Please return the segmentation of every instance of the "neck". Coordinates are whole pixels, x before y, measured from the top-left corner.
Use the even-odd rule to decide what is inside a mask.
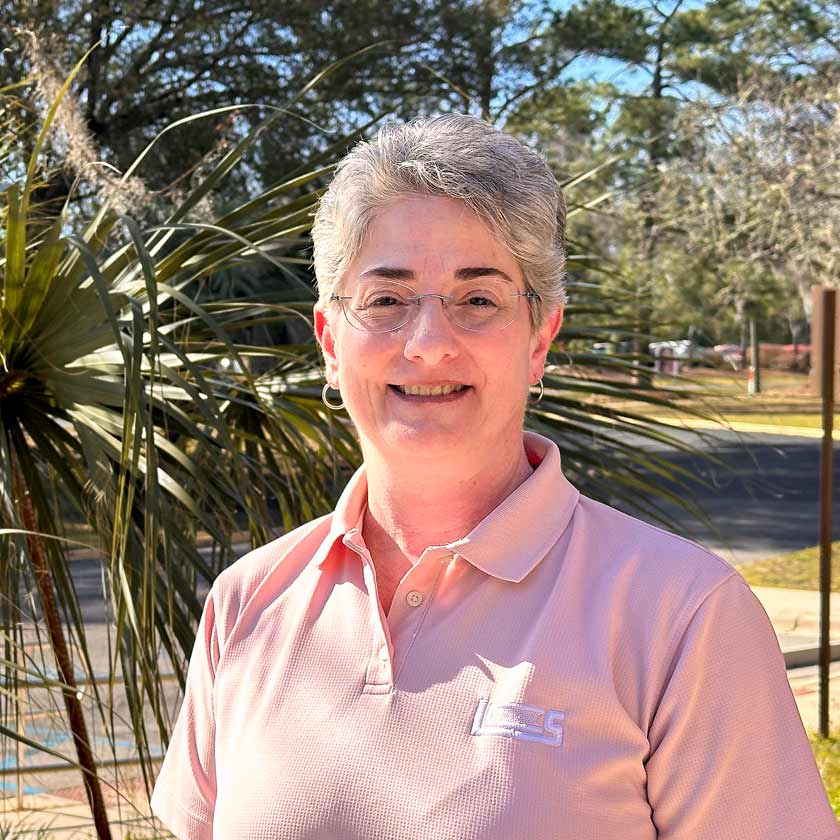
[[[499,457],[467,465],[450,458],[426,461],[420,466],[404,459],[384,458],[377,452],[364,452],[368,488],[368,507],[364,522],[364,539],[373,554],[414,563],[428,546],[445,544],[463,538],[533,472],[520,439],[517,446],[500,448]]]

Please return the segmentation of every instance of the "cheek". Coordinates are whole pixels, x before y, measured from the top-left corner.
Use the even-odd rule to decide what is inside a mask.
[[[524,381],[528,376],[531,365],[529,336],[520,336],[518,341],[511,342],[498,357],[497,363],[504,377],[509,381]]]
[[[382,342],[362,335],[361,339],[343,342],[339,356],[339,373],[341,381],[345,382],[345,387],[357,393],[371,387],[383,386],[386,373],[387,348],[382,346]]]

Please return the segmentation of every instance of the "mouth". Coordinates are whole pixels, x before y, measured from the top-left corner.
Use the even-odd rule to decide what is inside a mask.
[[[471,390],[471,386],[459,384],[428,386],[418,385],[414,386],[389,384],[389,389],[402,398],[410,401],[437,402],[447,402],[461,398],[467,391]]]

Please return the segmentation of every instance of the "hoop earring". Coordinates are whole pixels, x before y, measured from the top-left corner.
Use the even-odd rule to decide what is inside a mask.
[[[542,400],[544,393],[544,389],[543,380],[541,377],[537,384],[539,387],[539,391],[538,396],[534,399],[529,397],[529,402],[532,404],[537,404]]]
[[[327,381],[322,390],[322,401],[328,409],[335,411],[345,408],[344,402],[342,401],[338,404],[330,403],[327,397],[327,392],[331,386]]]

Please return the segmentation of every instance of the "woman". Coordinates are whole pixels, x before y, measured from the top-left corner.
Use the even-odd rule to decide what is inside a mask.
[[[545,359],[563,318],[563,200],[546,163],[511,137],[467,116],[450,115],[386,128],[343,160],[316,216],[313,233],[320,298],[314,317],[329,386],[338,390],[359,435],[364,461],[332,514],[299,528],[236,562],[217,579],[206,602],[179,718],[152,798],[153,811],[183,840],[321,838],[551,838],[617,840],[826,840],[840,836],[798,715],[774,632],[751,590],[730,566],[697,546],[581,496],[562,475],[556,444],[522,429],[529,385],[540,383]]]

